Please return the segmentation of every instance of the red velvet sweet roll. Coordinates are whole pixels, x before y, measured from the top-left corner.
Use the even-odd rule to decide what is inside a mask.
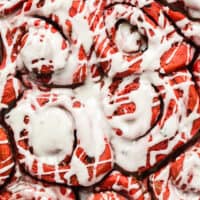
[[[56,186],[40,185],[37,183],[31,183],[30,181],[26,182],[23,180],[22,180],[15,183],[12,183],[0,193],[0,199],[3,200],[18,200],[16,199],[25,200],[33,200],[31,199],[38,200],[42,199],[55,200],[74,200],[76,199],[74,194],[72,190],[70,188],[66,188],[61,186]]]
[[[170,19],[174,21],[176,25],[184,36],[195,44],[197,48],[200,47],[200,5],[198,0],[193,0],[189,1],[185,0],[165,0],[168,4],[168,6],[164,7],[164,10]],[[199,76],[200,70],[199,63],[199,59],[198,57],[193,67],[193,74],[197,83],[198,88],[199,86]]]
[[[198,0],[190,0],[192,1],[184,0],[164,0],[169,4],[171,5],[175,8],[179,7],[180,8],[179,11],[184,12],[186,13],[187,11],[187,15],[192,19],[198,19],[196,20],[200,19],[200,5]]]
[[[3,110],[1,109],[6,108],[17,99],[22,90],[21,84],[19,80],[15,77],[16,75],[16,68],[12,63],[10,59],[11,58],[8,58],[6,51],[7,46],[4,45],[5,38],[1,37],[2,34],[3,36],[3,31],[1,21],[3,20],[0,20],[0,27],[1,25],[0,34],[0,110]]]
[[[101,192],[92,194],[86,199],[89,200],[126,200],[127,198],[121,195],[114,192],[108,191],[106,192]]]
[[[103,199],[104,195],[106,198],[104,199],[115,199],[114,197],[119,200],[123,199],[138,200],[151,200],[151,196],[147,189],[147,185],[146,181],[138,181],[135,177],[131,176],[126,176],[117,171],[114,171],[100,183],[98,185],[96,188],[96,193],[92,194],[88,199],[89,200],[98,200]]]
[[[200,141],[198,141],[194,146],[190,147],[187,151],[183,153],[179,156],[174,161],[170,163],[165,167],[151,176],[150,179],[154,194],[156,198],[156,199],[163,200],[189,200],[187,199],[195,200],[199,200],[200,186],[200,179],[199,175],[200,163]]]
[[[11,105],[10,104],[14,103],[17,99],[21,93],[22,91],[22,86],[19,80],[16,78],[12,76],[5,77],[4,74],[5,76],[4,70],[2,70],[2,75],[0,69],[0,78],[3,78],[0,81],[0,110],[7,108]]]
[[[6,132],[0,125],[0,185],[3,185],[8,178],[9,178],[11,173],[14,166],[14,162],[13,157],[11,146]]]
[[[102,89],[102,100],[104,112],[107,117],[108,121],[112,128],[111,137],[110,141],[112,145],[114,153],[115,163],[126,171],[133,172],[142,172],[149,169],[164,159],[176,149],[191,139],[198,131],[200,124],[200,102],[198,94],[195,88],[194,82],[192,82],[190,73],[186,70],[181,70],[166,76],[162,76],[155,72],[148,72],[138,75],[131,76],[121,79],[105,80]]]
[[[23,3],[27,0],[14,0],[10,1],[6,0],[1,0],[0,5],[0,16],[5,16],[14,12],[21,7],[22,7]]]
[[[95,61],[103,70],[107,74],[111,77],[123,77],[135,73],[140,73],[144,71],[153,71],[158,70],[163,73],[169,73],[188,65],[193,56],[193,48],[185,42],[183,38],[177,33],[175,28],[171,24],[162,12],[162,7],[155,2],[149,3],[149,1],[116,1],[104,0],[98,1],[92,0],[93,4],[89,4],[91,13],[88,18],[89,25],[93,33],[94,47],[97,58]],[[150,10],[149,7],[153,7]]]
[[[25,169],[29,173],[36,178],[50,182],[59,183],[76,186],[80,185],[87,186],[91,185],[102,179],[112,168],[113,157],[110,145],[104,129],[104,122],[100,117],[97,111],[96,102],[91,101],[87,104],[83,104],[76,98],[74,96],[71,90],[58,89],[47,92],[33,91],[26,91],[23,97],[17,104],[5,117],[5,121],[9,125],[13,132],[18,152],[18,159],[20,163]]]
[[[9,183],[1,190],[0,195],[0,199],[3,200],[18,200],[16,199],[25,200],[33,200],[31,199],[38,200],[44,199],[53,200],[76,200],[75,195],[72,189],[67,187],[57,185],[57,186],[44,183],[37,181],[26,175],[22,172],[18,169],[18,166],[14,175],[11,179]]]
[[[87,21],[84,17],[85,9],[84,2],[70,1],[49,1],[29,0],[24,3],[22,9],[11,17],[6,17],[1,20],[1,36],[3,40],[4,49],[5,59],[5,63],[11,61],[9,62],[23,74],[29,74],[27,78],[47,84],[56,85],[68,85],[82,83],[86,79],[87,73],[87,54],[90,49],[90,40],[89,26],[87,29]]]
[[[200,94],[200,55],[199,55],[194,64],[193,69],[193,74],[197,85],[199,94]]]
[[[200,5],[198,0],[190,0],[192,1],[184,0],[167,0],[165,1],[169,3],[169,7],[165,7],[164,9],[168,16],[175,22],[177,26],[181,31],[184,35],[186,37],[191,40],[198,46],[200,46]]]

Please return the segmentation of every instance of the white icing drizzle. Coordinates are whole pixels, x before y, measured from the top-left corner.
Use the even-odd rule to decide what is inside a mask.
[[[141,172],[150,168],[167,156],[182,143],[188,142],[197,131],[195,123],[200,120],[199,105],[199,99],[189,72],[185,67],[192,59],[195,50],[186,43],[163,13],[169,14],[169,8],[163,7],[151,0],[111,0],[69,1],[61,0],[43,1],[35,0],[25,2],[21,10],[11,15],[13,6],[23,1],[0,2],[0,13],[5,16],[0,19],[0,32],[5,52],[0,70],[0,97],[3,97],[4,89],[8,80],[12,80],[15,99],[19,96],[21,87],[18,80],[14,77],[17,71],[24,74],[24,82],[31,83],[33,89],[26,91],[15,107],[5,116],[5,121],[12,129],[18,152],[19,162],[29,174],[41,180],[75,186],[90,186],[102,180],[104,176],[112,170],[114,162],[128,172]],[[196,45],[200,45],[200,36],[199,22],[194,22],[186,18],[176,22],[186,37],[192,40]],[[24,181],[21,186],[15,183],[11,190],[17,192],[24,189],[24,198],[28,198],[35,191],[36,197],[42,195],[36,193],[42,186],[25,186]],[[63,86],[79,83],[83,84],[75,89],[54,89],[44,92],[37,90],[41,83]],[[192,154],[184,163],[184,170],[180,173],[187,174],[191,171],[188,163],[192,162],[194,173],[199,178],[197,157]],[[199,18],[199,9],[197,0],[188,1],[182,0],[189,12],[194,18]],[[170,194],[169,199],[173,200],[182,195],[183,199],[189,196],[196,200],[196,196],[192,194],[183,192],[170,182],[169,187],[174,193]],[[138,184],[131,184],[126,188],[118,183],[120,176],[112,187],[117,192],[124,188],[129,191],[139,188]],[[101,192],[98,194],[107,200],[111,196],[115,199],[119,198],[116,192]],[[199,184],[196,177],[188,187],[198,188]],[[145,5],[158,6],[158,10],[149,11]],[[13,167],[13,163],[0,170],[0,174]],[[168,166],[157,178],[170,173]],[[137,199],[143,193],[139,189],[133,196]],[[6,103],[1,102],[0,109],[8,107]],[[122,19],[127,22],[119,24],[117,31],[116,24]],[[98,67],[104,71],[104,78],[98,71]],[[59,30],[51,25],[49,21],[57,24]],[[89,197],[83,197],[90,199],[96,198],[94,193]],[[58,197],[49,190],[49,194],[54,198]],[[0,145],[4,145],[8,141],[2,140]],[[168,0],[170,4],[176,0]],[[186,182],[183,177],[181,184]],[[194,73],[198,78],[198,71]],[[147,193],[145,199],[150,198]],[[116,88],[113,92],[111,86]],[[6,179],[9,175],[1,178]]]
[[[119,86],[115,94],[109,94],[110,92],[108,90],[110,84],[112,83],[111,80],[106,80],[109,82],[104,85],[103,91],[103,95],[102,99],[106,116],[112,116],[111,118],[109,122],[111,126],[121,130],[123,133],[123,137],[130,140],[134,140],[144,135],[148,131],[151,126],[152,110],[153,105],[154,107],[153,98],[155,97],[159,98],[159,97],[146,76],[147,75],[141,75],[139,76],[132,76],[125,78]],[[129,113],[124,107],[124,115],[120,115],[113,116],[113,114],[121,104],[131,104],[133,102],[136,108],[134,112]],[[138,82],[139,87],[135,90],[124,94],[121,94],[124,88],[128,86],[129,84],[133,83],[134,79],[136,79],[139,78],[139,84]],[[122,101],[119,99],[126,99]],[[157,103],[159,107],[159,102],[157,102]],[[145,122],[144,120],[145,117]]]
[[[16,72],[16,65],[12,62],[12,58],[8,55],[11,55],[12,50],[8,45],[6,41],[6,29],[9,29],[9,24],[6,20],[2,19],[0,19],[0,28],[1,26],[0,35],[2,40],[3,46],[1,47],[3,52],[3,55],[2,60],[0,64],[0,110],[4,109],[2,108],[7,108],[10,103],[17,99],[18,96],[22,89],[19,80],[17,80],[14,76]],[[5,99],[3,98],[5,93],[7,93],[7,96],[6,94]],[[6,87],[8,83],[9,81],[9,86],[7,89]],[[16,40],[16,36],[12,39],[15,41]],[[13,93],[12,91],[13,89]]]
[[[151,199],[151,195],[150,194],[147,190],[147,184],[146,180],[140,181],[138,181],[135,177],[131,176],[126,176],[122,174],[118,171],[113,171],[109,176],[104,179],[96,188],[95,191],[99,192],[102,191],[107,191],[112,190],[118,193],[122,192],[121,193],[125,196],[131,199],[140,199],[149,200]]]
[[[153,188],[156,199],[163,200],[161,199],[166,199],[166,195],[167,197],[168,195],[167,200],[180,199],[185,200],[189,199],[194,200],[198,200],[199,198],[200,187],[199,176],[200,176],[199,171],[200,160],[199,153],[200,148],[199,147],[199,142],[196,143],[196,144],[184,153],[177,157],[176,160],[169,164],[161,170],[150,176],[151,184]],[[175,178],[172,177],[175,176]]]
[[[10,176],[12,170],[14,166],[14,163],[12,151],[8,138],[7,134],[3,128],[4,127],[0,126],[0,150],[1,154],[0,159],[0,185],[3,185],[5,182]]]
[[[188,141],[192,136],[193,124],[194,120],[199,120],[200,115],[198,111],[199,104],[199,100],[197,97],[193,110],[189,115],[187,113],[189,101],[189,97],[192,93],[190,87],[194,87],[194,84],[192,83],[190,74],[186,71],[177,72],[162,78],[156,73],[154,72],[143,73],[143,75],[124,78],[117,88],[117,89],[114,95],[109,92],[109,83],[104,85],[102,92],[103,96],[102,99],[104,103],[104,111],[113,130],[111,141],[115,154],[115,161],[119,166],[128,171],[137,171],[143,167],[147,168],[154,165],[158,162],[158,155],[168,155],[172,150],[180,141],[184,143]],[[159,120],[151,130],[152,124],[150,124],[152,113],[151,108],[156,105],[159,106],[159,100],[154,106],[152,99],[161,94],[163,109],[162,114]],[[125,104],[128,102],[134,102],[136,106],[134,113],[115,116],[112,115],[119,105]],[[140,86],[138,89],[123,95],[118,95],[128,84],[136,78],[140,79]],[[152,150],[153,146],[165,141],[166,146],[161,149]],[[181,82],[171,83],[174,79],[183,77]],[[176,97],[175,90],[182,91],[182,95]],[[119,136],[115,131],[116,128],[121,129],[121,133]],[[151,85],[158,89],[158,94],[153,90]],[[125,99],[117,103],[116,99]],[[137,140],[138,135],[142,137]],[[196,98],[195,94],[192,98]],[[157,88],[162,87],[162,90]],[[159,108],[157,107],[159,115]]]
[[[71,90],[57,90],[55,89],[50,92],[30,91],[26,91],[21,101],[19,101],[16,107],[9,112],[6,118],[6,121],[12,128],[17,145],[19,154],[23,154],[23,158],[19,162],[25,165],[26,170],[33,175],[39,178],[43,178],[44,175],[51,174],[55,174],[54,182],[59,183],[67,182],[70,185],[75,185],[79,184],[87,186],[92,184],[100,180],[111,169],[113,160],[111,149],[104,131],[104,121],[101,116],[102,116],[101,111],[97,112],[98,102],[94,99],[89,99],[83,104],[74,98]],[[33,147],[33,154],[20,143],[28,139],[28,145]],[[77,134],[77,143],[74,151],[72,155],[72,148],[75,135],[72,133],[76,130]],[[43,163],[55,166],[53,171],[45,170]],[[71,157],[70,164],[66,163],[64,156]],[[37,169],[35,172],[32,168],[34,162],[37,162]],[[49,138],[47,142],[42,145],[43,139],[47,137]],[[77,181],[73,182],[71,180],[73,176],[77,176]],[[64,167],[60,166],[60,161],[64,159]],[[99,166],[105,166],[105,169],[102,173]],[[61,178],[60,173],[64,173],[64,180]],[[52,118],[46,122],[47,116]],[[91,161],[87,161],[87,157],[91,157]],[[28,116],[28,122],[24,119]],[[59,123],[55,122],[59,119]],[[91,145],[91,141],[93,141],[93,145]],[[96,118],[93,117],[95,114]],[[89,167],[91,168],[89,172]]]
[[[193,41],[196,45],[200,46],[200,21],[199,23],[200,15],[200,5],[198,0],[167,0],[168,3],[181,2],[183,2],[189,15],[192,17],[197,19],[198,20],[194,21],[190,19],[189,20],[186,16],[182,16],[183,18],[179,20],[175,19],[173,19],[173,16],[170,16],[170,10],[168,7],[164,7],[164,9],[175,22],[178,27],[184,35],[186,37]]]
[[[50,29],[46,30],[45,27],[40,26],[36,28],[33,25],[33,24],[35,20],[32,20],[33,22],[30,21],[29,29],[29,33],[24,35],[24,37],[28,37],[21,51],[20,55],[23,62],[27,69],[31,72],[35,69],[39,68],[38,71],[42,70],[39,67],[51,65],[54,71],[60,71],[65,68],[67,62],[69,50],[69,43],[63,39],[61,35],[57,32],[56,33],[52,33]],[[63,50],[61,50],[62,45],[63,43],[68,47]],[[45,23],[43,23],[43,26],[45,26]]]
[[[74,14],[72,2],[58,1],[45,1],[43,6],[39,8],[39,0],[25,3],[22,11],[5,22],[10,26],[2,26],[5,32],[16,28],[20,30],[12,35],[21,38],[17,40],[18,52],[14,55],[12,51],[15,45],[15,41],[7,48],[11,50],[7,54],[17,56],[17,64],[21,71],[23,66],[30,71],[28,72],[33,72],[37,74],[50,74],[49,80],[43,78],[42,81],[49,84],[60,85],[69,85],[75,83],[82,83],[86,79],[87,71],[87,55],[89,52],[92,42],[89,29],[85,17],[86,5]],[[42,17],[51,18],[51,20],[58,24],[65,37],[63,38],[61,34],[47,22],[41,19],[40,20],[36,17],[37,15]],[[85,30],[82,32],[78,31],[81,28]],[[26,44],[19,44],[21,40]],[[16,67],[16,61],[12,64]],[[7,43],[6,39],[3,43]],[[24,35],[23,38],[20,34]]]
[[[44,200],[48,199],[55,200],[67,200],[75,200],[75,196],[72,190],[72,189],[62,186],[56,186],[45,184],[41,183],[43,182],[36,181],[28,176],[21,172],[18,165],[16,167],[16,171],[13,178],[12,178],[10,182],[7,186],[5,192],[9,192],[9,196],[4,195],[3,191],[2,193],[1,191],[0,198],[4,199],[8,198],[11,200],[20,199],[18,198],[23,199],[30,200],[34,198]]]
[[[164,66],[166,65],[170,66],[169,62],[173,62],[172,58],[174,58],[173,53],[168,56],[172,59],[168,59],[165,63],[163,56],[167,51],[172,51],[172,46],[176,44],[179,48],[184,45],[182,37],[176,32],[174,28],[166,18],[160,10],[159,17],[157,20],[158,25],[151,21],[148,17],[142,10],[137,7],[130,6],[126,5],[117,4],[103,11],[95,7],[91,10],[92,16],[89,16],[89,25],[93,31],[93,35],[95,42],[95,49],[97,56],[97,60],[93,61],[100,63],[110,62],[105,70],[111,78],[117,74],[129,71],[130,70],[129,74],[133,73],[134,71],[138,72],[142,72],[145,70],[160,70],[161,72],[165,72],[169,70]],[[132,26],[136,26],[140,35],[147,38],[147,48],[143,52],[139,51],[140,54],[130,54],[128,61],[124,58],[127,56],[127,52],[124,52],[120,50],[124,46],[120,46],[118,50],[115,45],[108,39],[114,37],[113,29],[115,29],[115,26],[120,19],[124,19],[128,21]],[[187,58],[191,58],[185,60],[191,60],[192,51],[188,53],[187,51],[185,53]],[[95,15],[101,15],[101,19],[95,21]],[[118,31],[116,34],[118,47],[119,45],[119,36]],[[137,35],[134,35],[134,39],[137,40]],[[104,27],[101,26],[102,23],[106,23]],[[103,3],[101,1],[98,5]],[[95,29],[93,27],[95,23]],[[171,35],[170,37],[167,35]]]

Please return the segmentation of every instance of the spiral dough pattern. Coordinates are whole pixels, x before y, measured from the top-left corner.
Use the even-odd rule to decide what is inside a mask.
[[[200,13],[199,0],[63,0],[1,0],[0,5],[0,185],[0,199],[6,200],[10,199],[87,200],[189,200],[199,200],[200,186],[199,180],[200,160],[200,144],[199,140],[200,118]]]

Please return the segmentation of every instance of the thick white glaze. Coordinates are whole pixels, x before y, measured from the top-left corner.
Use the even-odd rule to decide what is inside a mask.
[[[180,50],[181,45],[186,45],[189,51],[184,52],[186,58],[185,65],[187,65],[191,59],[193,52],[183,41],[183,38],[176,32],[174,28],[164,15],[160,9],[158,18],[155,24],[140,8],[128,5],[117,4],[115,5],[104,10],[104,11],[97,7],[90,8],[92,13],[89,17],[89,25],[93,31],[93,35],[95,43],[95,50],[97,55],[97,59],[94,62],[101,64],[106,62],[110,63],[104,69],[109,76],[112,77],[120,73],[126,72],[130,70],[130,74],[134,72],[141,73],[144,71],[149,71],[158,70],[163,73],[168,72],[168,69],[164,67],[165,64],[169,66],[175,56],[175,52],[168,55],[168,60],[162,62],[164,54],[172,48],[172,46],[176,46],[176,48]],[[128,21],[132,26],[136,26],[140,35],[147,38],[146,50],[136,52],[140,54],[133,53],[129,54],[129,59],[125,59],[127,55],[127,51],[123,52],[114,45],[112,40],[114,36],[113,30],[120,19],[124,19]],[[101,19],[97,21],[95,18],[96,15],[100,15]],[[102,0],[98,5],[108,6],[109,2],[105,5],[104,5]],[[116,34],[117,40],[119,38],[118,34],[119,30]],[[102,27],[101,23],[105,23],[105,26]]]
[[[115,42],[120,50],[121,50],[128,53],[136,52],[145,49],[147,45],[146,44],[140,33],[136,30],[133,31],[131,25],[125,22],[126,23],[123,23],[119,24],[118,30],[116,34],[115,41]]]
[[[192,137],[192,129],[194,120],[199,120],[200,115],[198,111],[199,105],[199,98],[197,100],[193,111],[187,116],[187,107],[189,99],[188,98],[191,93],[190,88],[193,84],[189,72],[185,71],[174,73],[173,75],[160,78],[156,72],[141,74],[143,75],[124,78],[118,87],[114,95],[109,92],[109,84],[105,84],[102,90],[103,95],[102,100],[104,104],[104,111],[113,130],[111,140],[115,154],[115,161],[119,166],[128,171],[136,171],[140,168],[149,165],[151,166],[157,163],[157,156],[162,155],[168,155],[177,144],[181,141],[185,143],[188,139]],[[150,123],[152,115],[151,108],[155,106],[159,106],[159,101],[153,103],[152,99],[160,94],[161,96],[163,106],[160,118],[151,130],[152,124]],[[122,115],[113,116],[113,113],[118,106],[128,102],[134,102],[136,106],[136,109],[134,113]],[[136,90],[124,95],[120,94],[123,88],[136,78],[139,78],[141,83],[140,87]],[[163,141],[168,145],[164,148],[159,150],[151,150],[151,147]],[[183,77],[184,81],[174,84],[169,83],[177,77]],[[157,87],[162,86],[163,88],[156,94],[155,90],[151,86]],[[183,92],[182,96],[176,96],[175,90],[179,90]],[[122,130],[121,135],[117,135],[114,130],[117,128]],[[122,99],[124,98],[128,98],[118,103],[115,101],[118,99]],[[175,102],[173,106],[171,105],[172,101]],[[137,139],[139,135],[141,138]]]
[[[25,165],[26,170],[33,175],[42,178],[43,174],[55,174],[55,182],[62,183],[65,181],[73,185],[77,183],[70,183],[71,177],[73,176],[77,176],[78,184],[88,186],[100,180],[109,170],[112,166],[113,159],[110,146],[106,135],[105,122],[102,117],[102,112],[97,110],[99,103],[93,98],[88,99],[83,104],[73,97],[73,92],[70,90],[55,90],[47,93],[38,91],[26,91],[21,101],[19,101],[16,107],[11,110],[6,117],[6,121],[12,128],[17,145],[19,153],[25,156],[20,162]],[[43,163],[50,164],[55,166],[55,172],[45,172],[45,168],[43,169]],[[28,144],[33,150],[33,154],[22,145],[20,145],[20,141],[28,138]],[[74,152],[71,151],[74,144],[75,132],[76,129],[77,135],[77,143]],[[94,159],[93,163],[83,163],[87,161],[86,155]],[[38,171],[32,171],[32,165],[37,161]],[[105,165],[105,171],[101,172],[97,169],[99,165]],[[93,174],[98,173],[96,176],[90,174],[88,170],[88,165],[92,167]],[[69,164],[64,160],[66,156],[71,158],[70,163]],[[60,177],[60,172],[65,173],[64,180]],[[58,166],[63,159],[64,164],[63,168]],[[48,138],[45,144],[41,144],[44,142],[44,138]],[[21,135],[25,129],[25,136]],[[28,122],[24,119],[28,116]],[[45,103],[40,105],[40,101]],[[52,118],[49,121],[48,118]]]
[[[58,1],[46,1],[42,7],[38,7],[38,1],[36,0],[31,3],[29,2],[25,3],[22,11],[15,16],[9,17],[5,20],[1,19],[3,28],[1,37],[2,37],[8,56],[5,60],[9,62],[9,58],[13,54],[17,58],[13,61],[13,69],[16,69],[16,64],[21,71],[23,67],[31,72],[33,71],[37,74],[43,74],[48,72],[51,76],[47,83],[57,85],[67,85],[84,82],[87,74],[87,54],[89,53],[92,42],[88,25],[85,18],[86,6],[77,11],[77,13],[73,14],[73,6],[72,2]],[[6,39],[6,32],[14,30],[16,28],[20,29],[13,35],[18,41],[14,40],[11,45],[5,45],[9,42]],[[51,16],[51,20],[59,25],[60,31],[57,30],[43,20],[36,17],[39,16],[49,18],[49,13],[53,13]],[[12,51],[14,47],[15,49],[18,44],[18,50],[15,54]],[[79,31],[80,28],[85,31]],[[62,36],[59,31],[63,32]],[[23,41],[23,45],[19,41]],[[43,72],[48,68],[47,72]],[[41,70],[42,66],[44,70]],[[81,2],[80,6],[82,6]]]
[[[34,147],[34,152],[40,159],[49,164],[53,164],[61,162],[65,157],[66,155],[70,155],[72,154],[74,139],[74,128],[75,130],[73,119],[71,115],[67,111],[54,107],[40,110],[37,114],[31,121],[32,131],[29,138],[30,145]],[[43,142],[47,140],[49,142]]]
[[[185,67],[191,62],[194,50],[176,30],[158,5],[152,0],[135,0],[65,1],[44,1],[34,0],[26,2],[21,10],[15,15],[0,19],[2,41],[7,54],[5,67],[1,72],[0,97],[8,76],[14,77],[16,72],[27,74],[24,76],[27,82],[31,77],[33,85],[38,85],[38,78],[33,75],[50,74],[50,79],[46,83],[61,86],[76,83],[85,83],[75,89],[55,89],[45,92],[40,92],[36,87],[26,92],[15,108],[6,115],[6,121],[13,131],[19,154],[19,162],[24,166],[26,171],[37,178],[57,183],[62,183],[75,186],[79,185],[90,186],[96,183],[112,170],[114,162],[127,171],[136,172],[150,168],[172,152],[178,144],[188,142],[196,132],[194,122],[199,120],[199,102],[194,85],[189,72]],[[193,28],[185,30],[184,35],[199,45],[199,24],[185,18],[177,22],[178,26],[183,28],[189,25]],[[123,114],[114,115],[115,111],[121,104],[133,103],[136,109],[130,114],[128,108],[123,108]],[[124,94],[120,92],[135,79],[139,79],[139,87]],[[103,69],[105,77],[98,76],[91,78],[91,73],[97,72],[98,67],[102,69],[105,62],[110,62],[108,69]],[[120,75],[121,81],[114,93],[110,92],[109,86],[117,80],[115,76]],[[55,30],[53,26],[35,16],[41,16],[52,20],[59,26],[59,30]],[[192,5],[198,1],[184,1],[189,12],[196,10]],[[145,11],[147,4],[157,5],[159,9],[151,12]],[[13,35],[13,42],[9,44],[7,33],[16,28],[18,29]],[[129,21],[119,25],[118,30],[114,30],[117,22],[122,19]],[[19,143],[28,139],[29,150]],[[16,80],[14,85],[16,96],[19,92],[19,87]],[[37,101],[37,97],[47,102],[42,105]],[[4,7],[0,7],[0,12],[7,7],[12,6],[11,2]],[[44,164],[55,168],[46,171]],[[18,44],[18,52],[12,52],[16,44]],[[28,124],[24,120],[26,115],[30,118]],[[116,129],[121,129],[121,134],[116,134]],[[120,190],[118,185],[114,185],[115,190]],[[44,176],[50,176],[51,180],[47,180]],[[158,107],[155,114],[153,108]],[[77,138],[75,151],[73,148]],[[27,135],[23,130],[29,131]],[[179,60],[184,60],[180,65]],[[42,65],[48,68],[42,69]],[[167,144],[164,148],[162,143]],[[189,167],[184,170],[190,171]],[[130,30],[135,26],[134,31]]]
[[[41,24],[40,26],[34,27],[34,25],[30,23],[29,32],[23,36],[25,37],[23,38],[27,37],[25,44],[21,50],[21,53],[20,53],[22,61],[28,70],[31,72],[35,69],[36,69],[40,72],[42,65],[48,66],[51,65],[53,69],[52,70],[58,71],[64,69],[67,64],[69,49],[69,43],[63,39],[61,35],[57,32],[56,33],[52,33],[50,29],[46,30],[43,26],[45,26],[45,23]],[[63,44],[67,46],[66,48],[62,50],[61,48]]]

